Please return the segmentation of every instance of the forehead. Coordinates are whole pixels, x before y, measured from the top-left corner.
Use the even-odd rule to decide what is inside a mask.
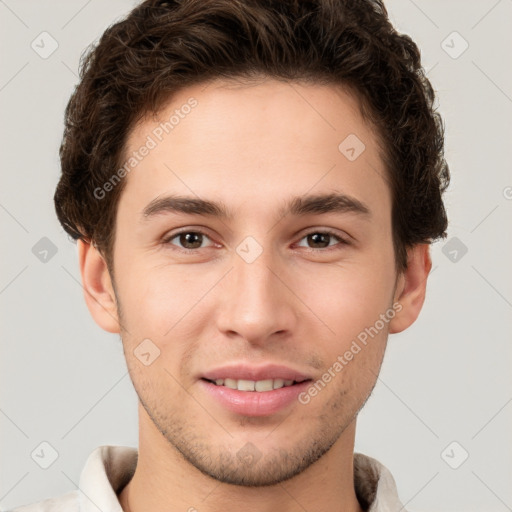
[[[268,80],[243,84],[233,80],[216,80],[185,88],[174,94],[155,117],[148,116],[131,130],[125,148],[125,163],[145,146],[150,147],[127,174],[127,185],[120,200],[140,210],[159,194],[178,193],[220,199],[234,203],[234,211],[249,205],[248,200],[257,196],[261,208],[290,195],[297,196],[311,192],[335,191],[348,193],[373,204],[380,196],[389,196],[385,171],[376,134],[361,116],[358,100],[347,90],[338,86]]]

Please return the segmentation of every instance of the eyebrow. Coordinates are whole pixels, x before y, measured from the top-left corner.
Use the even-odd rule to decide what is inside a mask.
[[[341,213],[355,213],[367,218],[371,217],[371,212],[368,206],[359,200],[349,195],[337,193],[297,196],[290,199],[278,212],[278,217],[283,217],[289,214],[296,216],[304,216],[310,214]],[[155,198],[142,211],[143,220],[148,220],[156,216],[167,213],[180,213],[216,217],[224,219],[230,219],[234,217],[233,213],[221,202],[215,202],[191,196],[184,196],[171,195]]]

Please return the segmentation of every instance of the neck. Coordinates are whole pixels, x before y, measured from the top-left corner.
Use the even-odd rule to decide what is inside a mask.
[[[247,512],[271,512],[278,509],[282,512],[297,512],[323,510],[350,512],[363,512],[354,491],[353,453],[355,434],[355,421],[347,427],[340,437],[326,454],[300,474],[277,485],[261,487],[247,487],[222,483],[202,473],[185,459],[162,435],[156,428],[139,403],[139,449],[137,466],[133,477],[118,496],[120,504],[125,512],[142,512],[149,509],[155,512],[187,511],[192,512],[234,512],[239,510],[241,502]]]

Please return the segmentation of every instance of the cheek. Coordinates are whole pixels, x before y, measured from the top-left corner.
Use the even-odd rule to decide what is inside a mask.
[[[393,275],[376,266],[373,270],[367,266],[348,265],[337,265],[321,266],[295,280],[297,294],[318,318],[322,320],[329,328],[333,339],[342,346],[359,335],[364,329],[373,325],[390,306],[389,302],[393,288]]]
[[[325,364],[324,375],[325,379],[333,382],[326,407],[331,408],[338,408],[341,400],[351,402],[350,407],[358,408],[374,386],[385,349],[389,324],[392,315],[385,316],[390,307],[389,300],[392,293],[392,276],[382,268],[374,267],[374,272],[367,266],[360,268],[354,265],[322,267],[322,271],[315,272],[315,277],[301,281],[300,296],[307,298],[306,303],[332,332],[322,339],[320,350]]]
[[[193,330],[194,323],[197,318],[197,312],[201,310],[200,303],[202,298],[215,284],[218,280],[217,276],[193,266],[186,269],[182,267],[168,265],[151,268],[137,267],[133,265],[128,268],[123,268],[119,274],[124,276],[119,285],[119,293],[122,306],[124,324],[127,330],[138,337],[143,336],[162,341],[169,337],[175,337],[176,332],[180,332],[185,325],[189,331]]]
[[[136,270],[132,267],[129,272],[125,269],[124,279],[120,286],[119,294],[122,307],[124,331],[122,337],[125,354],[132,378],[140,395],[148,398],[158,390],[165,389],[168,396],[176,396],[180,391],[177,381],[184,381],[187,377],[188,367],[186,363],[188,353],[196,349],[196,344],[201,332],[201,317],[205,317],[199,301],[211,285],[204,279],[193,278],[184,274],[182,269],[173,268]]]

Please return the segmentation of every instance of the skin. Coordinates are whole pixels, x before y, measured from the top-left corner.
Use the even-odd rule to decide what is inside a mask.
[[[79,241],[79,259],[86,300],[94,320],[106,331],[121,334],[128,369],[139,399],[139,460],[134,476],[118,497],[126,511],[238,510],[241,502],[247,511],[361,510],[353,485],[353,453],[357,414],[373,390],[385,351],[388,334],[403,331],[416,320],[424,301],[427,277],[431,267],[428,244],[418,244],[408,251],[408,270],[396,275],[391,230],[391,197],[377,136],[361,117],[356,99],[345,90],[329,85],[289,83],[268,79],[251,84],[220,80],[183,89],[160,111],[158,119],[147,117],[132,130],[126,145],[127,154],[143,145],[156,126],[193,96],[199,104],[130,172],[118,206],[112,277],[100,252],[86,241]],[[254,418],[229,412],[204,392],[199,380],[200,373],[227,363],[283,364],[319,379],[360,334],[395,304],[402,308],[307,406],[296,402],[275,414]],[[347,212],[278,215],[280,210],[292,196],[335,193],[347,194],[368,206],[369,215]],[[170,194],[186,195],[223,203],[233,214],[232,219],[170,211],[146,218],[141,213],[153,199]],[[349,161],[337,147],[350,134],[355,134],[367,147],[355,161]],[[133,355],[137,346],[148,337],[160,349],[160,355],[148,367]],[[250,264],[235,251],[248,235],[262,247],[262,253]],[[250,442],[261,458],[253,464],[242,464],[236,453]],[[204,233],[187,246],[187,240],[173,235],[179,229]],[[336,237],[316,238],[307,235],[324,232],[328,228],[350,243],[340,243]]]

